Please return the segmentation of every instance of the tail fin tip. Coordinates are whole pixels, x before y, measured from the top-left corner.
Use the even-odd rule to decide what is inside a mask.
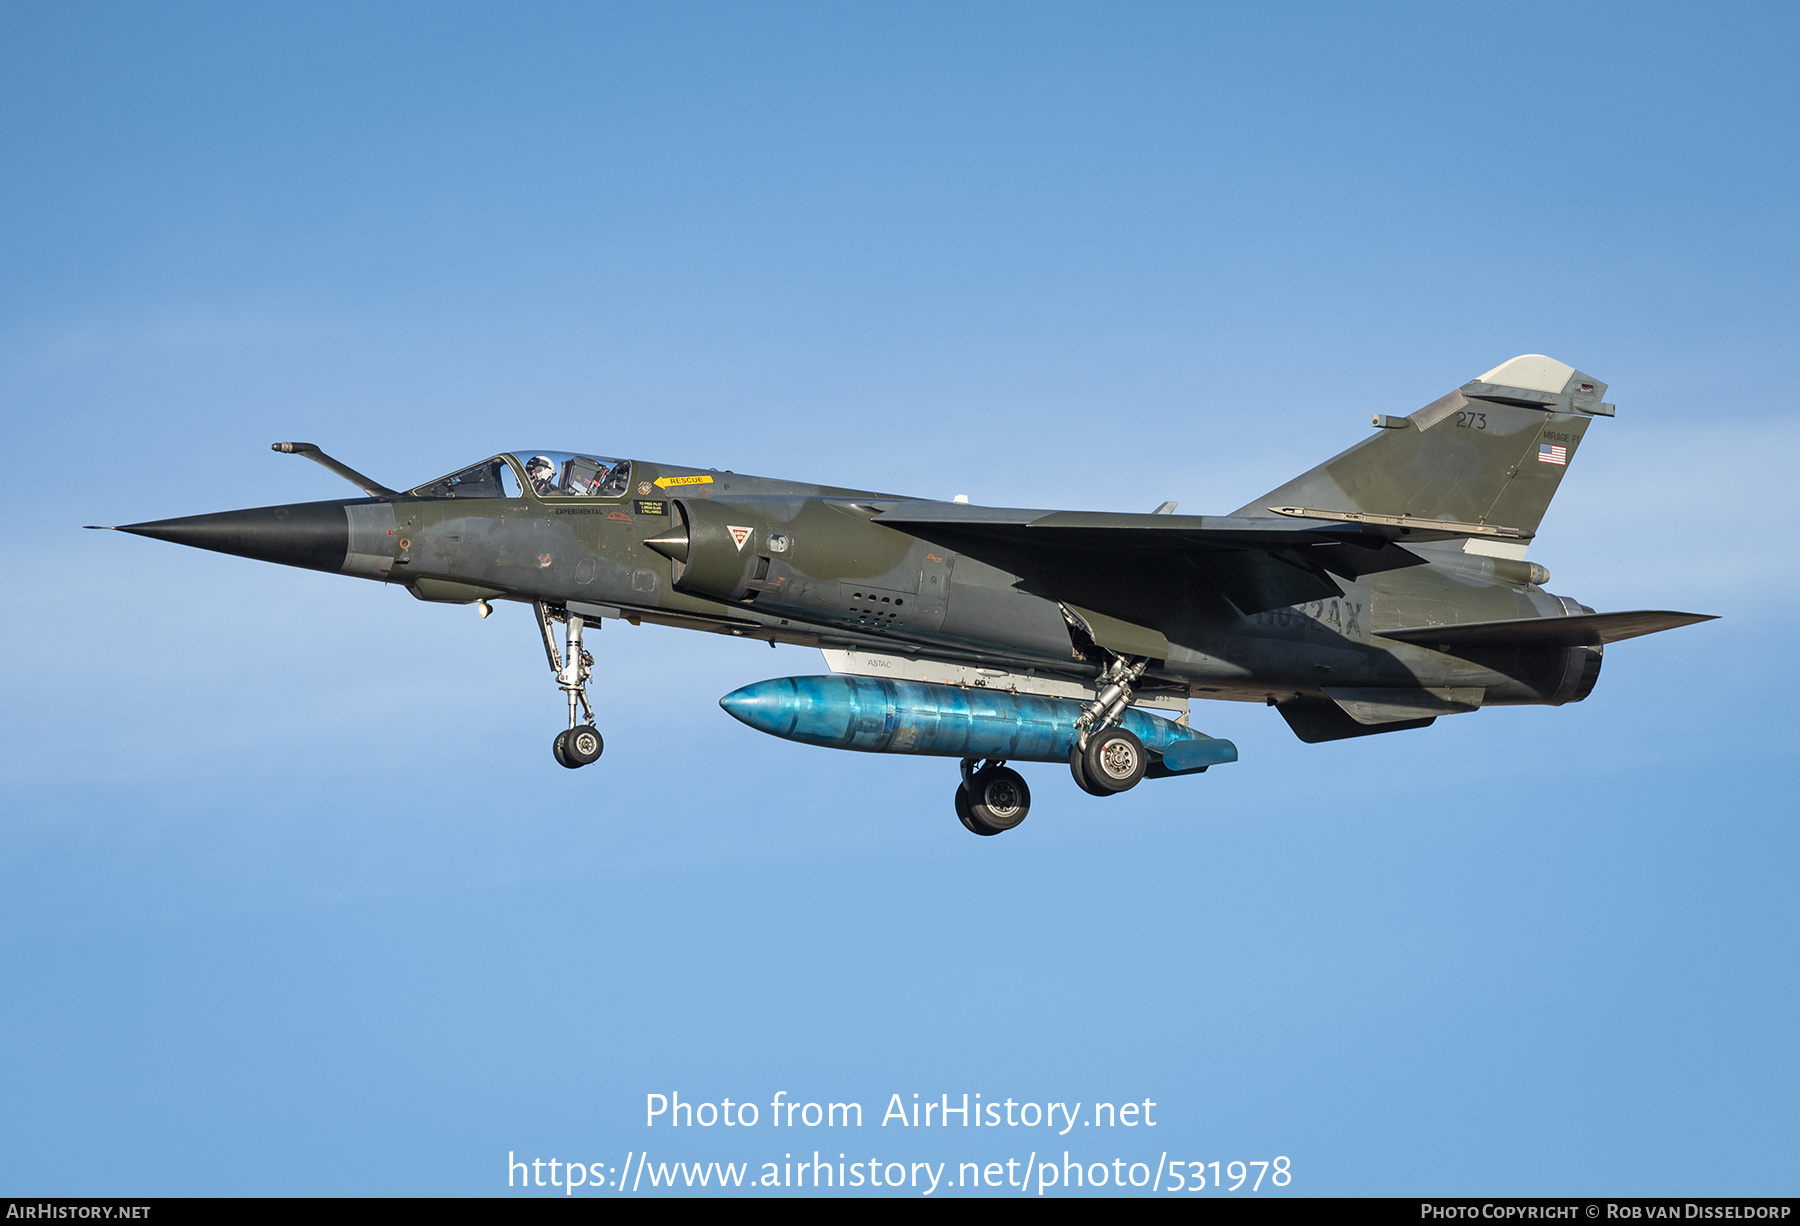
[[[1526,354],[1512,358],[1477,377],[1476,382],[1542,392],[1554,395],[1569,391],[1569,382],[1578,373],[1572,366],[1541,354]]]

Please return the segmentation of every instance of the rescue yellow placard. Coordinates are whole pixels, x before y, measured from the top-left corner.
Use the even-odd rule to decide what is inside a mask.
[[[662,477],[655,480],[654,484],[665,488],[677,486],[684,486],[713,483],[713,478],[709,475],[691,475],[693,476]]]

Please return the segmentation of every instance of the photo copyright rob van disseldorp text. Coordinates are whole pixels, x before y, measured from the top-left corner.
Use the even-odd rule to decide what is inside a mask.
[[[843,1192],[861,1190],[928,1195],[949,1189],[1032,1196],[1091,1190],[1169,1194],[1265,1192],[1290,1186],[1294,1173],[1288,1155],[1235,1155],[1169,1151],[1156,1134],[1166,1114],[1153,1098],[1108,1102],[1022,1101],[964,1092],[930,1097],[892,1093],[883,1108],[854,1101],[803,1101],[777,1090],[767,1101],[693,1101],[672,1090],[644,1095],[642,1146],[620,1156],[507,1154],[507,1187],[554,1190],[564,1195],[750,1190]],[[967,1158],[916,1161],[904,1152],[928,1130],[967,1130]],[[696,1160],[680,1151],[702,1133],[713,1141],[728,1135],[744,1143],[744,1153],[725,1160]]]

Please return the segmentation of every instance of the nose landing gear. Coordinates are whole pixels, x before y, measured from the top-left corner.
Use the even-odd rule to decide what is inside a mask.
[[[567,698],[569,727],[554,738],[553,753],[558,763],[571,770],[587,765],[600,758],[604,748],[603,738],[593,724],[593,715],[585,692],[594,659],[582,646],[583,618],[537,600],[533,605],[549,664]],[[553,625],[560,621],[565,627],[566,654],[559,650]]]
[[[558,734],[553,743],[553,754],[561,765],[573,769],[589,764],[598,759],[603,751],[603,741],[598,731],[591,725],[581,725]]]

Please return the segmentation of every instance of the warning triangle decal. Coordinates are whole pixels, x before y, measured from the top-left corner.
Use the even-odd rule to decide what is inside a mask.
[[[738,550],[742,550],[753,532],[753,528],[727,525],[728,531],[735,543]]]

